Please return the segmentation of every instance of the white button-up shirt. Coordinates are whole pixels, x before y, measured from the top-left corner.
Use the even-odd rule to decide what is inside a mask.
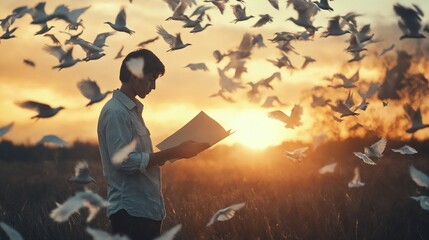
[[[161,221],[165,216],[165,208],[161,189],[160,166],[147,167],[149,160],[149,155],[153,150],[150,134],[142,118],[143,104],[136,99],[132,100],[119,90],[115,90],[110,100],[106,103],[101,112],[99,117],[97,130],[98,134],[99,147],[103,168],[103,172],[108,188],[108,193],[107,200],[111,203],[107,208],[107,215],[109,216],[121,209],[126,210],[131,216],[141,217]],[[112,164],[111,159],[114,154],[120,149],[131,142],[135,138],[138,143],[135,151],[129,154],[128,158],[118,166]]]

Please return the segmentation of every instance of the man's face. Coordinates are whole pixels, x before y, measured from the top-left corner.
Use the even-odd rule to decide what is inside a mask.
[[[145,75],[144,76],[142,79],[135,78],[135,89],[138,96],[143,99],[144,98],[154,89],[156,88],[156,80],[158,77],[158,75],[150,73]]]

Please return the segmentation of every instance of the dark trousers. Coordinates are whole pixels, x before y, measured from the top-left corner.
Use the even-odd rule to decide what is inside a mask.
[[[160,235],[162,221],[158,221],[145,218],[141,217],[136,217],[129,215],[123,208],[117,212],[113,214],[109,218],[112,226],[112,230],[113,234],[117,234],[129,236],[128,237],[133,240],[152,240]]]

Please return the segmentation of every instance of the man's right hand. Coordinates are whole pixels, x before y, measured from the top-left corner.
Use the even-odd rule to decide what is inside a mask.
[[[190,140],[185,142],[184,142],[174,148],[176,148],[177,157],[180,158],[190,158],[195,156],[199,153],[210,147],[211,146],[207,143],[201,143]]]

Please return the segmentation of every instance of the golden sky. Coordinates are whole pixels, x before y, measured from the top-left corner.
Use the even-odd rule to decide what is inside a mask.
[[[374,58],[374,53],[394,43],[399,47],[414,44],[416,40],[399,41],[400,31],[396,23],[399,18],[394,14],[393,5],[398,2],[411,8],[411,1],[371,0],[351,1],[339,0],[329,1],[334,12],[320,11],[313,25],[326,27],[328,18],[353,11],[364,15],[356,19],[361,26],[370,23],[376,38],[385,40],[369,46],[368,56],[359,63],[346,63],[351,57],[345,52],[347,36],[323,38],[319,37],[324,28],[318,31],[313,41],[294,42],[293,46],[300,55],[289,54],[292,63],[299,68],[305,55],[311,56],[317,60],[302,71],[281,69],[282,81],[273,81],[274,90],[265,91],[263,96],[276,95],[288,105],[267,109],[246,100],[247,87],[230,96],[238,101],[232,104],[217,98],[207,97],[219,90],[217,67],[222,68],[228,63],[227,58],[217,64],[211,53],[216,50],[223,52],[236,49],[245,33],[262,34],[267,48],[253,48],[251,59],[245,63],[248,71],[242,75],[241,82],[254,82],[267,77],[279,70],[265,59],[276,59],[281,57],[280,51],[268,39],[273,38],[275,32],[305,30],[284,19],[297,16],[292,7],[287,8],[284,0],[280,1],[280,10],[276,10],[265,0],[246,0],[247,13],[256,17],[245,22],[231,23],[234,18],[230,5],[237,2],[230,0],[223,15],[216,9],[208,10],[213,26],[194,34],[181,27],[183,23],[175,21],[164,21],[173,13],[163,0],[134,0],[132,4],[126,0],[112,0],[94,1],[74,0],[70,1],[48,1],[45,10],[50,14],[58,4],[65,4],[72,9],[91,6],[81,17],[85,28],[81,38],[91,42],[98,33],[113,31],[104,21],[113,22],[122,5],[127,12],[127,26],[137,33],[131,35],[119,32],[107,39],[105,50],[106,56],[98,60],[79,63],[72,67],[58,71],[50,68],[58,63],[57,59],[42,50],[44,44],[53,45],[49,38],[33,35],[40,27],[30,24],[31,18],[28,14],[13,24],[18,28],[15,33],[16,38],[0,41],[0,107],[3,111],[0,120],[0,127],[15,121],[14,127],[4,138],[20,143],[34,143],[47,134],[54,134],[70,142],[75,140],[96,141],[96,127],[98,115],[105,101],[86,108],[88,100],[81,95],[76,85],[80,80],[89,78],[97,82],[102,92],[118,88],[121,84],[118,78],[121,61],[113,59],[123,44],[125,54],[136,49],[138,43],[157,36],[156,25],[162,25],[171,35],[181,31],[183,41],[193,43],[188,48],[166,53],[169,47],[161,38],[146,47],[158,55],[166,66],[166,74],[157,81],[157,89],[142,101],[145,105],[144,117],[156,144],[180,127],[202,110],[215,119],[227,129],[237,130],[234,134],[223,141],[228,144],[239,143],[253,147],[262,147],[293,139],[308,140],[320,133],[314,133],[314,127],[321,124],[310,108],[310,100],[303,102],[301,92],[326,83],[321,78],[341,72],[350,77],[357,69],[361,69],[361,79],[380,82],[384,77],[383,59]],[[29,118],[36,112],[18,107],[15,101],[32,100],[67,108],[52,118],[35,121]],[[284,128],[282,123],[268,117],[267,112],[279,109],[288,114],[295,103],[304,106],[303,126],[292,130]],[[0,18],[7,16],[14,8],[25,5],[33,8],[39,1],[7,1],[0,2]],[[55,26],[50,32],[63,43],[69,36],[62,33],[67,25],[61,20],[53,20],[48,24]],[[267,13],[274,17],[274,21],[259,28],[252,28],[259,15]],[[183,66],[204,61],[209,68],[209,72],[193,71]],[[367,111],[376,114],[404,114],[400,107],[395,110],[387,111],[375,109]],[[412,1],[424,10],[429,13],[429,5],[423,0]],[[74,57],[83,58],[85,53],[76,45],[73,53]],[[37,67],[32,68],[23,64],[23,59],[32,59]],[[347,95],[346,90],[338,93],[339,97]],[[426,136],[428,130],[422,130],[421,136]],[[189,15],[195,7],[184,12]],[[429,121],[425,114],[422,121]],[[196,0],[198,4],[203,4],[203,0]],[[233,71],[226,73],[232,78]],[[422,23],[429,23],[427,17]],[[361,117],[367,121],[372,121],[368,118]],[[396,55],[392,51],[390,57]]]

